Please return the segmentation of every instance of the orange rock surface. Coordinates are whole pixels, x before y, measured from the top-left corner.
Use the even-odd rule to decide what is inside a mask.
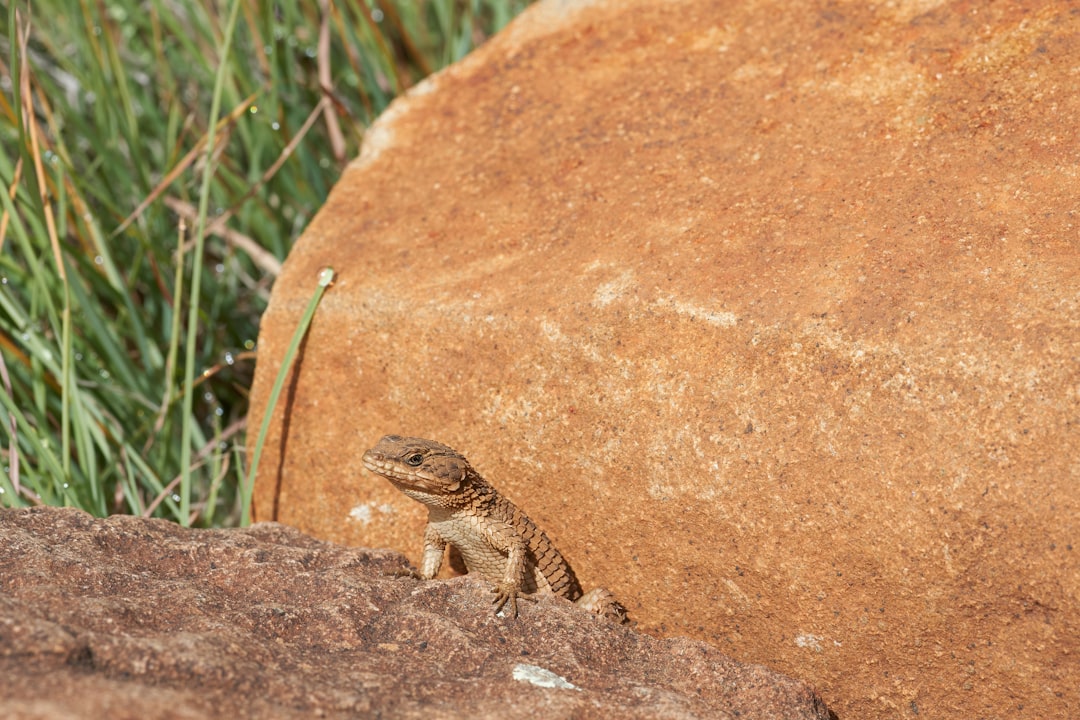
[[[394,103],[288,259],[263,321],[251,427],[257,427],[282,356],[323,265],[337,270],[276,415],[256,486],[256,513],[332,540],[402,549],[418,560],[425,511],[361,467],[360,455],[386,432],[429,437],[453,446],[551,535],[587,585],[611,588],[648,632],[705,639],[741,661],[762,663],[814,684],[840,718],[1047,718],[1080,714],[1080,126],[1080,14],[1063,2],[918,1],[886,3],[542,2],[472,56]]]

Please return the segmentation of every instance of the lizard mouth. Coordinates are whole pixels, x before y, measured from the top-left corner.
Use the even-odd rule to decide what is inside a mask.
[[[362,462],[367,469],[376,472],[381,472],[384,466],[389,464],[385,456],[372,450],[367,450],[362,457]]]

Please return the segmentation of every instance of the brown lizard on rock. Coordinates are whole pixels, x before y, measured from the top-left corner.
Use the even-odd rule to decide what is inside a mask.
[[[403,493],[427,506],[429,513],[419,574],[420,579],[433,579],[441,566],[446,546],[451,544],[459,551],[469,572],[479,574],[494,584],[496,614],[508,603],[511,615],[517,616],[517,599],[525,594],[545,590],[566,598],[592,612],[620,623],[626,622],[626,610],[607,590],[597,589],[585,594],[570,566],[544,533],[516,506],[502,495],[473,469],[465,457],[448,446],[426,439],[388,435],[363,455],[363,463],[369,470],[386,478]]]

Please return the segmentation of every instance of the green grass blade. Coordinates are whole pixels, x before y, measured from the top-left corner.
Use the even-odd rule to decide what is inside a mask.
[[[233,0],[220,51],[218,72],[215,81],[208,126],[202,185],[199,199],[198,218],[195,230],[196,243],[192,261],[192,280],[190,289],[183,399],[183,415],[186,419],[192,415],[195,357],[199,326],[198,312],[201,286],[201,271],[204,260],[206,218],[214,169],[213,154],[217,120],[219,115],[231,45],[242,0]],[[191,447],[192,423],[185,422],[182,429],[180,503],[181,525],[189,525],[191,485]]]
[[[300,345],[309,327],[319,303],[326,289],[333,282],[334,274],[333,268],[324,268],[319,275],[317,288],[309,302],[284,356],[269,397],[255,445],[251,466],[247,480],[242,487],[241,496],[241,526],[250,525],[250,508],[251,498],[263,447],[279,397]]]

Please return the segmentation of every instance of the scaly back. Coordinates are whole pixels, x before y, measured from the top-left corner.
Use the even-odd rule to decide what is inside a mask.
[[[497,496],[496,503],[499,507],[499,514],[508,516],[508,522],[517,528],[525,542],[534,565],[547,581],[553,593],[574,601],[581,597],[582,590],[575,574],[569,564],[542,530],[522,511],[505,497]]]

